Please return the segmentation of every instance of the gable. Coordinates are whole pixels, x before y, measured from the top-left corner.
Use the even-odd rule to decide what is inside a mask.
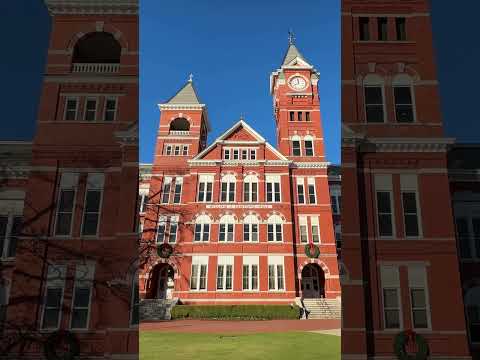
[[[242,125],[241,125],[234,130],[228,135],[224,138],[223,139],[223,140],[230,141],[254,141],[254,142],[258,141],[258,138],[257,138]]]

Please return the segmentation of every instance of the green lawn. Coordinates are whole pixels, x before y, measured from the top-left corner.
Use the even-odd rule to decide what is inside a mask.
[[[171,360],[214,360],[218,359],[227,360],[300,360],[307,359],[336,360],[340,359],[340,336],[303,332],[269,333],[235,334],[228,334],[224,335],[214,334],[180,333],[170,333],[150,331],[141,331],[140,336],[140,360],[166,359]]]

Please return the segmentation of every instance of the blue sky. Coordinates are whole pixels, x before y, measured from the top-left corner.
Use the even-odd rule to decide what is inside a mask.
[[[140,136],[140,159],[143,163],[152,161],[160,113],[157,104],[166,101],[185,83],[190,72],[194,74],[194,81],[199,97],[207,106],[212,129],[209,135],[209,143],[235,123],[241,116],[272,144],[276,145],[271,97],[269,93],[269,74],[279,67],[288,45],[288,31],[291,27],[296,37],[296,45],[305,57],[321,74],[319,84],[327,158],[332,163],[340,163],[340,16],[339,1],[302,0],[294,3],[282,1],[208,1],[208,7],[204,1],[180,0],[176,1],[141,1],[141,17]]]

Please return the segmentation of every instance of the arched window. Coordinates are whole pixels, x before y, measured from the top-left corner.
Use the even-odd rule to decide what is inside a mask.
[[[244,242],[258,242],[259,237],[258,236],[259,222],[257,216],[253,215],[249,215],[244,218],[244,223],[243,227],[244,231]]]
[[[220,218],[219,231],[219,242],[233,242],[234,240],[234,230],[235,218],[231,215],[225,215]]]
[[[282,242],[283,240],[283,221],[281,217],[277,215],[271,215],[267,220],[267,237],[269,242]]]
[[[73,63],[120,63],[121,51],[121,47],[119,43],[112,34],[105,32],[93,32],[85,35],[80,39],[76,43],[73,54]]]
[[[310,135],[306,135],[304,138],[304,144],[305,152],[305,156],[314,156],[314,140],[312,136]]]
[[[221,199],[219,199],[223,202],[234,202],[235,200],[235,189],[236,179],[234,175],[230,174],[226,175],[224,175],[221,179]]]
[[[363,79],[364,92],[365,112],[365,116],[366,122],[375,123],[381,123],[385,122],[384,99],[384,82],[382,78],[378,75],[374,74],[369,74]]]
[[[296,136],[293,136],[291,140],[292,142],[292,156],[301,156],[301,139],[299,136],[295,135]]]
[[[400,123],[410,123],[415,121],[414,101],[412,80],[409,75],[405,74],[398,74],[393,78],[392,83],[394,95],[395,113],[396,121]]]
[[[175,118],[170,124],[170,131],[189,131],[190,127],[190,125],[189,121],[185,118]]]
[[[258,177],[255,175],[247,175],[244,179],[243,200],[245,202],[257,202],[258,200]]]
[[[195,232],[194,241],[197,242],[205,242],[209,241],[210,237],[211,222],[211,218],[207,215],[201,215],[196,218],[195,225]]]
[[[468,327],[470,339],[471,343],[480,343],[480,286],[476,286],[471,288],[466,292],[465,299],[465,305],[467,313]]]

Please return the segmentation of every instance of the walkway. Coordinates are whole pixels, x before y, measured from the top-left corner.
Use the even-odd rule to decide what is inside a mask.
[[[325,330],[335,333],[339,333],[341,326],[341,321],[337,319],[319,320],[313,319],[311,320],[276,320],[254,321],[238,320],[240,321],[228,320],[180,320],[153,322],[142,322],[140,325],[140,331],[157,331],[176,332],[199,333],[239,333],[262,332],[310,331],[321,332]]]

